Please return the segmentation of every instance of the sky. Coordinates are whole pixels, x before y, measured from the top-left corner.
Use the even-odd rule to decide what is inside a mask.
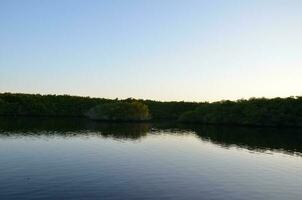
[[[275,97],[302,96],[302,0],[145,0],[27,0],[0,0],[0,92],[54,94],[67,94],[72,95],[122,99],[127,97],[168,101],[217,101],[225,99],[231,100],[254,97]]]

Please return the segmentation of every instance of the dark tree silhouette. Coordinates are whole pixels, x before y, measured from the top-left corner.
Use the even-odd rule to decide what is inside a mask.
[[[171,120],[186,123],[211,124],[242,125],[265,126],[302,126],[302,97],[275,98],[271,99],[259,98],[252,98],[248,100],[228,101],[223,101],[211,103],[181,102],[163,102],[147,100],[137,100],[133,99],[117,100],[73,96],[63,95],[40,95],[22,94],[0,93],[0,115],[5,116],[47,116],[58,117],[62,116],[71,117],[84,117],[97,118],[102,120],[139,121],[149,119],[155,121],[166,121]]]

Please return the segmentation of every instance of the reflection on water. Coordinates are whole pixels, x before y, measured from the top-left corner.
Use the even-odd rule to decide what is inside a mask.
[[[284,129],[272,128],[237,127],[215,126],[205,126],[189,125],[170,123],[157,123],[153,124],[147,123],[102,123],[83,119],[73,118],[61,118],[57,119],[51,118],[0,118],[0,137],[5,137],[33,135],[52,135],[68,137],[76,135],[87,135],[87,133],[116,139],[129,140],[133,140],[140,139],[155,132],[162,131],[168,132],[171,134],[175,133],[180,134],[195,133],[201,140],[210,142],[226,148],[235,147],[245,148],[249,150],[263,152],[268,150],[281,152],[298,155],[302,154],[302,129],[288,128]]]
[[[111,137],[117,139],[126,139],[134,140],[146,136],[148,132],[151,128],[151,124],[145,123],[139,123],[135,124],[127,123],[101,123],[83,119],[75,118],[61,118],[57,119],[51,118],[3,118],[0,122],[0,137],[18,136],[35,135],[49,135],[64,136],[69,137],[75,135],[84,135],[88,133],[102,136],[103,137]]]
[[[167,123],[155,124],[141,123],[137,124],[125,123],[101,123],[80,119],[0,118],[0,199],[10,200],[43,199],[49,200],[56,199],[103,199],[113,200],[122,199],[149,199],[198,200],[203,199],[230,200],[281,200],[288,199],[301,200],[302,170],[302,146],[301,129],[284,129],[229,127],[201,126],[193,126]]]
[[[234,146],[245,148],[249,150],[262,152],[268,150],[300,155],[302,152],[302,129],[288,129],[266,128],[229,127],[201,126],[199,127],[190,127],[187,129],[193,131],[203,140],[209,141],[211,142],[227,148]]]

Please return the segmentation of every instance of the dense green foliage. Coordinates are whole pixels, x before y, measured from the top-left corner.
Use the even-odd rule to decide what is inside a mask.
[[[217,124],[240,125],[274,126],[302,126],[302,97],[292,97],[290,98],[281,98],[267,99],[263,98],[257,99],[254,98],[249,100],[240,100],[235,102],[231,101],[224,101],[212,103],[206,103],[202,104],[197,108],[195,110],[184,113],[179,119],[180,121],[185,122],[190,122],[206,124]]]
[[[109,120],[132,121],[149,119],[162,121],[165,120],[178,120],[185,123],[214,124],[241,125],[272,126],[302,126],[302,97],[295,97],[267,99],[263,98],[233,101],[223,101],[211,103],[175,102],[163,102],[147,100],[137,100],[133,99],[117,100],[61,95],[41,95],[19,94],[4,93],[0,95],[0,115],[9,116],[56,116],[79,117],[84,117],[96,118],[104,120]],[[95,116],[93,117],[93,111]]]
[[[134,101],[132,102],[116,102],[101,104],[97,106],[90,109],[86,114],[87,117],[91,119],[99,120],[112,121],[145,121],[150,119],[149,110],[147,106],[140,102]]]
[[[19,116],[79,116],[83,116],[83,113],[95,106],[99,104],[106,103],[112,101],[112,100],[84,97],[80,97],[64,95],[40,95],[22,94],[18,94],[4,93],[0,95],[0,115]]]
[[[177,120],[182,114],[186,112],[191,111],[197,108],[199,104],[198,103],[186,102],[163,102],[146,100],[142,102],[148,106],[153,119],[160,120]]]
[[[122,100],[115,100],[94,98],[63,95],[42,95],[22,94],[0,93],[0,115],[15,116],[57,116],[80,117],[84,117],[87,112],[91,109],[99,105],[110,103],[125,102],[130,102],[137,101],[142,103],[148,106],[149,110],[152,120],[177,120],[179,116],[185,112],[195,109],[199,105],[196,103],[174,102],[164,102],[145,100],[147,101],[141,100],[128,99]]]

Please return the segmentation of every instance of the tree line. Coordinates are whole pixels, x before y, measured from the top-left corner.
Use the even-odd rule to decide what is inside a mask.
[[[164,102],[148,100],[133,99],[131,98],[122,100],[114,99],[94,98],[63,95],[16,94],[8,93],[0,93],[0,115],[5,116],[36,116],[67,117],[85,117],[102,120],[133,121],[149,120],[160,121],[178,121],[184,123],[213,124],[238,125],[269,126],[302,126],[302,97],[275,98],[271,99],[261,98],[252,98],[247,100],[227,101],[222,101],[210,103],[206,102],[199,103],[195,102]]]
[[[252,98],[248,100],[228,101],[223,101],[211,103],[206,103],[202,104],[195,109],[191,111],[186,112],[180,116],[179,120],[183,122],[210,124],[244,125],[267,126],[302,126],[302,97],[291,97],[287,98],[275,98],[271,99],[261,98]]]

